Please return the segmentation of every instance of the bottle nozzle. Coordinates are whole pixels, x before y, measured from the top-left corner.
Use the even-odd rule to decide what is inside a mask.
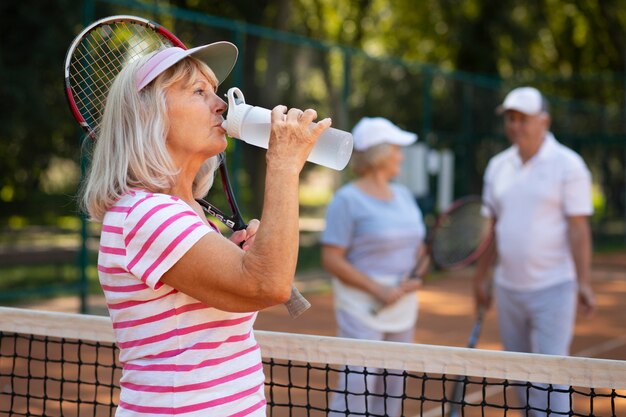
[[[246,104],[244,96],[240,89],[236,87],[231,87],[226,94],[228,101],[227,119],[222,124],[222,128],[226,129],[228,136],[241,139],[241,126],[246,114],[252,106]]]

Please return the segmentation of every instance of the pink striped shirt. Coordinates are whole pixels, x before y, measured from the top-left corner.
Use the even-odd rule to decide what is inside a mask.
[[[212,416],[265,416],[264,378],[259,347],[254,338],[252,328],[257,313],[231,313],[212,308],[160,282],[160,278],[205,234],[213,232],[183,200],[170,196],[137,190],[120,199],[107,213],[103,221],[98,262],[99,279],[104,292],[120,352],[123,369],[120,384],[122,388],[116,417],[157,415]]]

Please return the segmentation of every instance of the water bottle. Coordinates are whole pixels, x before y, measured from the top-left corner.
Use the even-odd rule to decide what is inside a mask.
[[[228,101],[228,108],[227,117],[222,126],[227,132],[230,137],[238,138],[249,144],[267,149],[269,141],[271,122],[271,110],[246,104],[243,94],[237,87],[229,88],[227,95]],[[353,148],[353,139],[351,133],[332,128],[329,128],[322,133],[311,152],[307,160],[314,163],[337,170],[341,170],[345,168],[351,156]]]

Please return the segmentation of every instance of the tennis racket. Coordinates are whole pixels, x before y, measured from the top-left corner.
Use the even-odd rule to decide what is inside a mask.
[[[452,389],[452,403],[449,410],[448,417],[459,417],[460,415],[462,400],[464,395],[463,390],[463,381],[456,381]],[[483,320],[485,312],[485,306],[480,306],[477,313],[477,317],[473,327],[467,344],[467,348],[473,348],[476,346],[482,327]]]
[[[453,202],[448,209],[439,216],[427,240],[432,261],[437,268],[444,270],[451,270],[460,269],[469,265],[478,259],[489,246],[493,239],[493,224],[490,218],[486,217],[482,214],[484,203],[479,196],[467,196]]]
[[[125,64],[136,58],[147,55],[163,46],[176,46],[187,50],[183,42],[158,23],[139,17],[124,15],[117,15],[98,20],[87,27],[73,40],[66,54],[64,73],[64,84],[66,96],[73,115],[87,135],[94,141],[97,137],[110,85]],[[219,173],[231,212],[229,216],[207,201],[202,199],[198,200],[204,211],[217,219],[234,231],[245,229],[247,226],[240,213],[230,182],[224,154],[220,154]],[[310,303],[293,286],[291,297],[285,304],[291,316],[296,317],[310,307]]]

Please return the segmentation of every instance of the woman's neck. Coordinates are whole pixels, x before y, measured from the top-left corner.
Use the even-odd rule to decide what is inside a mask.
[[[355,185],[361,190],[367,194],[383,200],[391,200],[393,197],[393,192],[390,184],[389,179],[377,172],[371,172],[373,173],[366,174],[355,181]]]
[[[190,175],[186,175],[186,174],[183,170],[176,175],[175,183],[167,192],[167,194],[177,197],[183,200],[189,204],[190,203],[195,201],[193,194],[193,182],[195,178]]]

